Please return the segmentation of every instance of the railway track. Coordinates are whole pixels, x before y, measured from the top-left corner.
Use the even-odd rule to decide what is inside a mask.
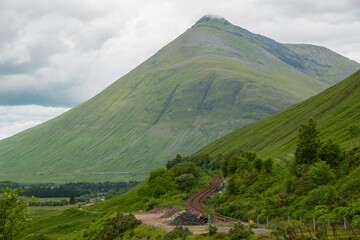
[[[202,202],[212,194],[216,190],[220,183],[221,179],[221,178],[220,174],[216,174],[212,182],[208,187],[201,191],[190,197],[186,200],[186,206],[189,211],[192,211],[201,214],[205,212],[205,209]],[[237,223],[241,221],[237,219],[225,216],[221,214],[214,212],[215,219],[211,219],[211,222],[217,224]]]

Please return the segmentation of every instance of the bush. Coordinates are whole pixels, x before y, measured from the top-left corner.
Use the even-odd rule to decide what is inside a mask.
[[[141,221],[136,219],[132,214],[128,215],[125,215],[119,212],[118,211],[114,217],[109,217],[103,227],[103,228],[98,231],[94,231],[89,233],[84,233],[84,237],[88,239],[98,239],[111,240],[116,238],[120,236],[120,239],[127,230],[131,230],[135,228],[142,223],[141,222]]]
[[[262,160],[260,158],[256,158],[253,163],[254,168],[258,171],[260,172],[262,168]]]
[[[228,235],[229,236],[231,240],[249,239],[250,239],[253,233],[251,230],[247,229],[246,229],[244,225],[240,223],[236,223],[233,228],[230,229]]]
[[[330,184],[334,182],[335,178],[335,177],[330,168],[324,161],[320,161],[316,163],[315,164],[315,165],[311,167],[308,173],[309,178],[311,187],[314,188],[318,187],[318,186]]]
[[[201,169],[198,167],[192,162],[185,162],[183,163],[177,164],[177,165],[173,167],[170,171],[174,179],[175,178],[184,174],[191,174],[195,177],[196,181],[201,175]]]
[[[271,174],[273,166],[273,162],[271,158],[269,158],[263,162],[263,166],[266,172],[270,174]]]
[[[326,186],[322,186],[315,189],[311,190],[305,200],[305,204],[309,206],[309,207],[313,207],[317,205],[324,205],[333,203],[335,199],[334,189]]]
[[[340,164],[339,163],[341,159],[341,150],[339,145],[335,143],[334,143],[329,139],[320,149],[319,154],[319,158],[323,161],[324,161],[332,167],[335,167]]]
[[[189,189],[196,184],[196,180],[194,176],[191,174],[183,174],[175,178],[175,182],[180,190],[187,190]]]
[[[184,228],[181,226],[177,226],[171,231],[165,234],[164,239],[165,240],[171,240],[179,238],[184,239],[185,239],[189,236],[193,234],[192,233],[188,228]]]
[[[174,159],[170,160],[166,163],[166,167],[168,171],[169,170],[177,164],[178,164],[185,161],[186,159],[187,158],[182,158],[180,154],[177,154],[177,155]]]
[[[147,180],[147,187],[141,187],[145,190],[150,192],[146,193],[156,198],[158,198],[166,193],[166,192],[171,191],[176,189],[176,185],[170,175],[169,171],[166,170],[162,168],[158,168],[150,172],[150,174]],[[139,194],[139,189],[138,192]]]
[[[212,236],[217,233],[217,227],[211,224],[209,226],[209,235]]]

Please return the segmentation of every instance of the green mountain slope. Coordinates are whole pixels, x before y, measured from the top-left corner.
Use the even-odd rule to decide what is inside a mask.
[[[299,124],[306,122],[311,117],[315,118],[318,122],[318,128],[322,134],[321,138],[329,138],[342,145],[346,148],[351,146],[356,142],[348,132],[350,124],[360,124],[360,70],[353,74],[353,75],[315,96],[300,103],[294,105],[282,112],[271,116],[242,128],[235,131],[215,141],[199,151],[198,154],[208,154],[215,156],[232,148],[239,147],[248,150],[254,151],[264,156],[280,156],[294,151],[296,144],[295,138],[297,137]]]
[[[138,174],[147,173],[152,169],[162,165],[177,153],[188,154],[197,150],[214,140],[236,129],[280,111],[325,89],[330,83],[322,81],[320,77],[312,77],[301,67],[308,61],[284,45],[231,24],[224,19],[206,16],[198,21],[195,25],[143,63],[93,98],[52,120],[4,140],[0,141],[0,180],[33,181],[42,181],[111,180],[116,176],[90,178],[88,172],[117,171],[132,171]],[[347,72],[330,71],[326,73],[339,81],[360,67],[357,65]],[[348,62],[349,66],[354,63],[339,56],[344,63]],[[325,71],[319,63],[320,73]],[[145,177],[141,174],[137,179]]]
[[[326,83],[333,84],[339,82],[339,75],[347,76],[347,73],[351,72],[355,69],[359,69],[359,64],[344,57],[324,47],[307,44],[285,44],[286,47],[300,55],[305,61],[302,67],[302,71],[303,71],[308,75],[318,79]]]

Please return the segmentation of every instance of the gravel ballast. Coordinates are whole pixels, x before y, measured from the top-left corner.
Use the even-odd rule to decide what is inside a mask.
[[[177,226],[186,225],[190,226],[193,225],[202,225],[205,223],[200,222],[197,215],[193,213],[187,211],[187,212],[182,213],[173,220],[174,221],[169,222],[169,225]]]

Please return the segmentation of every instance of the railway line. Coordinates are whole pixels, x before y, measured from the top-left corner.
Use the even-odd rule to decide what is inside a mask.
[[[212,182],[208,187],[201,191],[190,197],[186,200],[186,206],[189,211],[192,211],[201,214],[205,212],[205,210],[204,206],[202,202],[207,198],[215,191],[216,191],[221,181],[221,177],[220,174],[216,174]],[[221,214],[214,212],[215,219],[211,219],[211,222],[215,224],[221,224],[236,223],[241,222],[237,219],[225,216]]]

